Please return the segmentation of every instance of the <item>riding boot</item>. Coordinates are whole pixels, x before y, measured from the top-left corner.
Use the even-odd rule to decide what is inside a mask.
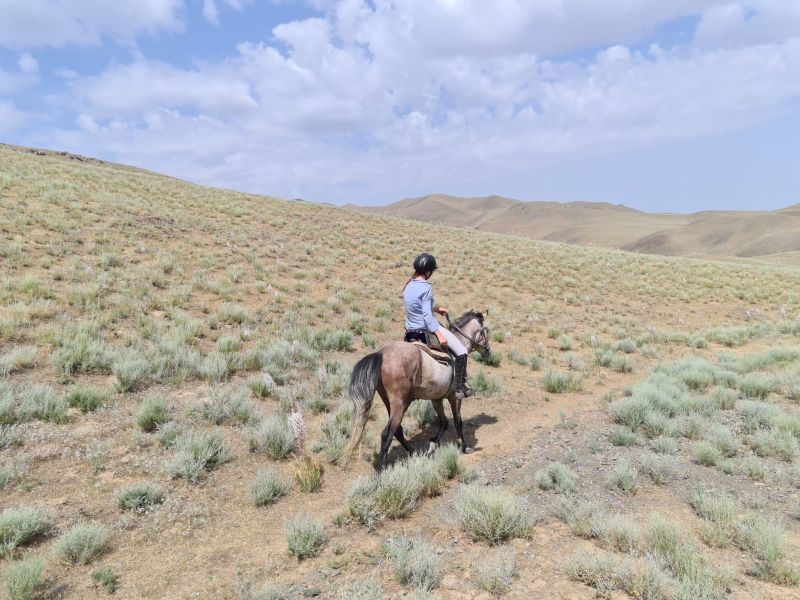
[[[462,399],[472,396],[474,392],[468,385],[466,382],[466,375],[468,355],[456,356],[454,368],[454,389],[457,398]]]

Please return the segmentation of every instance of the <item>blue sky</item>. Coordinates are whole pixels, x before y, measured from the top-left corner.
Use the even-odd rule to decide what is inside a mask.
[[[0,0],[0,141],[70,151],[143,167],[207,185],[319,202],[377,204],[438,191],[466,196],[498,194],[521,199],[606,201],[662,213],[729,208],[762,210],[800,203],[800,2],[791,0],[517,0],[151,0],[133,3],[98,0]]]

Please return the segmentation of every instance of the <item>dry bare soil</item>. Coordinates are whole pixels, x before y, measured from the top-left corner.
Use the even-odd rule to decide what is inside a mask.
[[[798,264],[796,253],[800,250],[800,204],[775,211],[752,212],[742,211],[707,211],[690,214],[658,214],[642,212],[620,205],[584,202],[524,202],[498,196],[461,198],[440,194],[434,194],[423,197],[406,199],[386,206],[361,208],[362,210],[444,225],[529,237],[535,239],[627,250],[635,252],[672,256],[756,258],[773,262]]]
[[[421,224],[349,210],[203,188],[159,175],[70,157],[0,146],[0,579],[13,598],[105,598],[113,587],[117,598],[492,598],[800,598],[800,500],[800,273],[794,268],[656,257]],[[358,457],[345,471],[330,462],[340,453],[351,422],[345,384],[354,361],[402,334],[402,307],[399,295],[414,255],[423,249],[435,253],[441,266],[433,281],[438,301],[456,314],[474,307],[488,312],[494,357],[488,364],[470,361],[470,378],[480,394],[463,405],[467,439],[475,452],[455,458],[450,451],[410,461],[395,444],[390,457],[396,467],[377,477],[372,462],[385,411],[378,401]],[[429,403],[417,402],[403,423],[415,447],[426,448],[434,429]],[[302,449],[289,425],[301,417],[308,435]]]

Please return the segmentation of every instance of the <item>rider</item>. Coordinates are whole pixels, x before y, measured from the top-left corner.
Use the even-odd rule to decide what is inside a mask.
[[[418,335],[427,331],[435,334],[442,347],[448,349],[455,357],[454,389],[457,398],[461,399],[474,395],[466,382],[466,374],[468,353],[466,348],[452,332],[442,327],[433,315],[433,310],[434,301],[432,288],[428,280],[437,268],[435,257],[427,253],[422,253],[413,261],[414,273],[405,286],[403,293],[406,310],[406,340],[415,338],[414,333]],[[436,308],[435,312],[442,315],[448,315],[447,308]]]

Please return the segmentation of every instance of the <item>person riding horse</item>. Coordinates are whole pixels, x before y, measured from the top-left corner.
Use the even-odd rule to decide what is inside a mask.
[[[437,268],[436,258],[429,253],[420,253],[413,262],[414,273],[407,283],[403,291],[406,313],[405,329],[406,328],[405,342],[417,340],[427,343],[427,333],[430,332],[436,336],[442,348],[449,350],[455,357],[453,390],[459,400],[472,396],[473,392],[466,382],[468,350],[453,333],[440,325],[433,312],[446,316],[449,312],[444,308],[434,308],[434,300],[432,286],[428,281]]]

